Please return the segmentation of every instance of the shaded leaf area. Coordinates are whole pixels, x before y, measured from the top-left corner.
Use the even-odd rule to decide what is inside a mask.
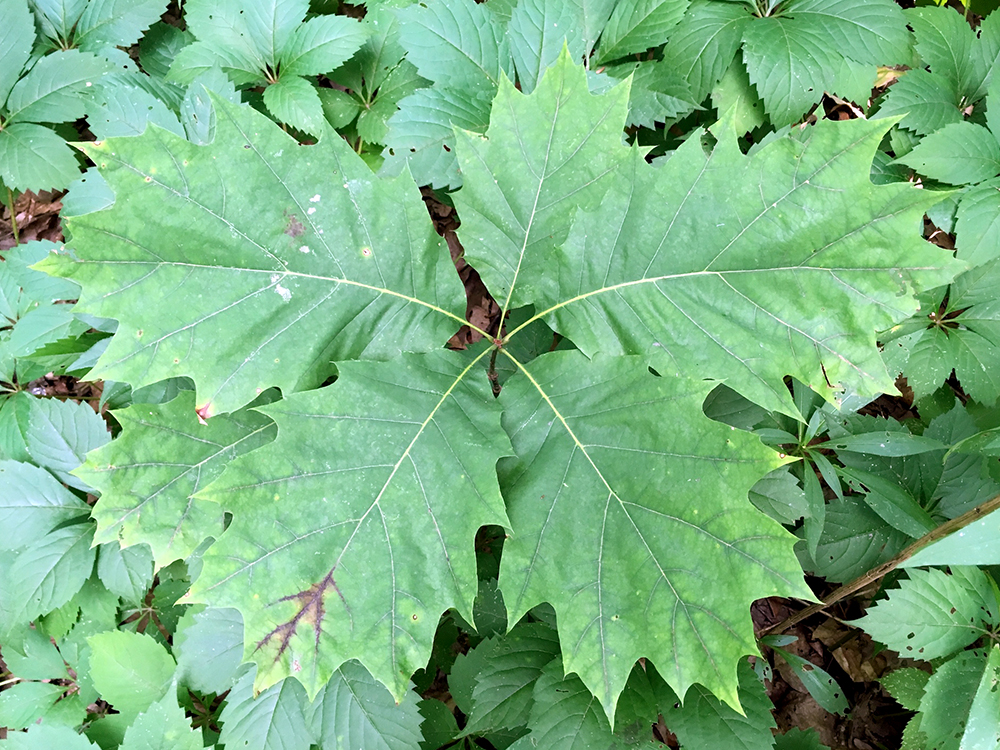
[[[791,373],[833,400],[840,391],[863,395],[893,387],[879,361],[873,332],[913,313],[915,291],[948,282],[964,265],[921,243],[913,228],[934,197],[906,185],[873,187],[867,175],[885,124],[823,124],[742,154],[727,128],[690,141],[659,170],[620,143],[630,95],[628,82],[595,96],[566,52],[526,96],[501,79],[486,137],[459,132],[455,144],[466,187],[457,196],[462,244],[504,312],[533,305],[536,312],[487,348],[463,354],[437,351],[463,320],[462,287],[411,183],[377,177],[330,131],[316,147],[298,147],[261,115],[220,102],[214,143],[195,147],[160,129],[89,150],[117,196],[114,206],[70,220],[70,250],[42,261],[45,268],[83,283],[81,309],[119,319],[119,329],[95,371],[139,386],[165,377],[191,376],[199,394],[175,406],[189,436],[197,435],[191,413],[232,412],[271,386],[281,386],[286,399],[257,409],[278,427],[275,441],[230,461],[220,478],[177,494],[221,506],[233,521],[206,554],[190,599],[241,612],[258,690],[294,675],[315,695],[346,661],[357,660],[399,700],[429,656],[440,613],[452,607],[469,623],[479,588],[473,539],[483,525],[507,529],[499,582],[510,623],[542,601],[555,608],[562,659],[594,720],[609,725],[636,660],[646,656],[679,697],[695,682],[731,706],[738,705],[737,661],[755,648],[748,604],[763,595],[809,596],[788,534],[747,502],[747,490],[782,461],[752,436],[705,418],[700,405],[718,379],[776,409],[797,413],[782,379]],[[583,350],[542,353],[517,343],[544,321]],[[484,370],[495,356],[510,372],[497,400]]]
[[[119,437],[101,450],[89,453],[86,463],[73,472],[102,495],[92,514],[97,523],[96,542],[118,541],[125,547],[140,543],[149,544],[158,568],[177,559],[186,559],[206,537],[216,537],[224,531],[222,507],[194,495],[220,475],[227,464],[237,456],[255,449],[274,438],[274,423],[256,411],[242,411],[229,415],[218,415],[202,425],[195,411],[194,392],[182,391],[178,397],[164,404],[139,404],[113,413],[123,430]]]

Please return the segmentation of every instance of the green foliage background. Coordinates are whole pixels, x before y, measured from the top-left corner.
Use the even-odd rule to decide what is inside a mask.
[[[64,244],[32,242],[5,250],[0,268],[0,576],[1,718],[10,747],[371,747],[652,747],[666,725],[683,748],[811,746],[792,732],[775,739],[764,655],[784,661],[822,708],[835,715],[851,708],[835,678],[790,650],[793,637],[754,633],[749,604],[768,596],[814,599],[805,572],[834,583],[881,580],[880,565],[901,566],[855,626],[914,663],[882,676],[884,688],[909,712],[905,747],[1000,747],[1000,715],[990,693],[997,676],[1000,597],[994,575],[999,484],[998,129],[993,112],[1000,16],[981,6],[900,8],[889,0],[489,0],[369,1],[362,12],[294,0],[185,2],[182,13],[153,0],[0,0],[0,179],[11,213],[20,191],[64,187]],[[458,211],[458,241],[499,307],[500,329],[471,326],[481,342],[458,352],[443,347],[466,318],[465,290],[416,186],[429,185]],[[36,395],[48,372],[105,381],[99,407]],[[907,419],[877,418],[864,405],[898,387],[912,391]],[[816,117],[840,100],[866,116],[837,124]]]

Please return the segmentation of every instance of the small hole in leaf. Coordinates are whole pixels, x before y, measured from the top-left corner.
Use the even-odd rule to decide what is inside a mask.
[[[451,150],[447,144],[443,144],[443,147],[445,151],[450,153],[451,151]]]

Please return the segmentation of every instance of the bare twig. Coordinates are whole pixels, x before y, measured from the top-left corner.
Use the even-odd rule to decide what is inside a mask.
[[[914,542],[890,560],[878,566],[852,581],[838,588],[819,602],[809,606],[776,625],[762,631],[761,636],[783,632],[810,617],[879,580],[926,546],[982,518],[1000,507],[1000,494],[962,515],[944,523]]]

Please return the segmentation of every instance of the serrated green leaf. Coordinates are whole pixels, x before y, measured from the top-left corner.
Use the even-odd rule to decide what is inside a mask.
[[[690,7],[673,32],[671,40],[664,49],[664,62],[689,83],[694,101],[702,101],[721,79],[730,66],[740,46],[745,27],[751,20],[747,7],[739,3],[716,2],[712,0],[692,0]]]
[[[59,524],[88,513],[87,505],[69,492],[47,472],[32,465],[13,461],[1,461],[0,466],[0,525],[7,531],[0,539],[0,549],[13,549],[33,545]]]
[[[790,0],[781,7],[783,13],[826,33],[827,43],[846,58],[860,62],[885,65],[896,64],[906,64],[909,60],[910,38],[905,26],[903,13],[899,6],[891,0]]]
[[[342,362],[339,380],[327,389],[290,398],[263,409],[278,425],[278,438],[269,446],[231,463],[225,474],[200,496],[219,502],[235,518],[226,532],[206,554],[204,571],[192,589],[192,598],[242,609],[247,630],[247,656],[259,663],[258,684],[266,686],[293,674],[315,693],[344,661],[356,657],[399,698],[407,691],[411,673],[426,664],[439,613],[454,605],[467,621],[478,589],[471,541],[480,525],[507,525],[492,466],[511,449],[499,429],[499,409],[488,394],[487,379],[463,380],[472,365],[438,354],[406,357],[392,364]],[[406,564],[406,553],[423,546],[420,565]],[[329,453],[328,445],[364,445],[363,450]],[[317,530],[313,510],[318,502],[328,520]],[[273,518],[262,530],[258,515],[264,507]],[[454,456],[459,464],[441,462],[441,456]],[[331,631],[334,621],[346,626]]]
[[[89,0],[28,0],[38,21],[41,32],[53,40],[69,40],[72,34],[72,30],[85,10]]]
[[[355,661],[348,661],[338,668],[328,683],[323,687],[310,708],[306,712],[311,731],[318,744],[331,750],[350,750],[354,748],[369,750],[414,750],[422,739],[416,694],[410,690],[399,705],[382,684],[374,680],[365,668]]]
[[[201,145],[212,142],[215,138],[216,118],[215,108],[212,102],[212,94],[237,105],[241,102],[241,95],[236,90],[232,83],[218,67],[214,67],[196,76],[189,86],[180,107],[181,118],[188,140]]]
[[[688,693],[682,705],[673,703],[662,706],[664,721],[685,748],[692,750],[713,750],[719,748],[746,750],[769,750],[773,745],[772,729],[776,727],[771,712],[773,706],[761,681],[757,679],[749,663],[744,660],[739,663],[738,672],[741,704],[745,713],[740,714],[700,686],[694,686]]]
[[[601,34],[601,41],[597,56],[597,63],[607,62],[634,53],[643,52],[652,47],[660,46],[666,42],[671,31],[680,21],[689,4],[686,0],[624,0],[615,5],[608,21]]]
[[[240,747],[249,750],[308,750],[314,741],[304,715],[308,705],[308,700],[301,683],[293,679],[286,679],[254,697],[254,676],[251,670],[233,687],[221,716],[222,730],[220,741],[228,747]]]
[[[84,115],[85,92],[111,68],[108,62],[94,55],[76,50],[64,50],[42,57],[12,89],[6,104],[7,116],[5,120],[11,123],[58,123],[71,121]]]
[[[10,730],[22,729],[48,721],[53,725],[75,726],[85,717],[85,706],[81,705],[76,696],[62,697],[67,687],[59,684],[36,682],[17,682],[0,693],[0,722]]]
[[[190,721],[178,705],[175,697],[169,691],[166,695],[138,716],[126,732],[119,750],[201,750],[204,746],[201,733],[192,730]]]
[[[28,453],[34,462],[53,473],[57,478],[72,487],[87,490],[87,485],[69,473],[84,462],[87,452],[100,447],[110,441],[106,424],[89,404],[53,399],[43,399],[31,398],[27,423],[22,428],[22,433]]]
[[[234,677],[242,661],[243,651],[243,622],[239,611],[233,609],[192,607],[183,616],[174,635],[173,652],[177,660],[178,681],[196,691],[221,694],[232,687]]]
[[[113,137],[140,135],[151,122],[183,138],[184,132],[176,115],[163,101],[131,82],[128,76],[114,74],[103,78],[86,104],[88,123],[97,140]]]
[[[17,358],[29,357],[43,347],[64,338],[77,336],[86,331],[88,327],[73,316],[70,305],[48,304],[33,308],[15,323],[6,344],[11,355]]]
[[[945,77],[963,97],[973,93],[981,81],[975,81],[976,61],[974,49],[977,45],[977,38],[971,27],[961,14],[949,7],[924,7],[910,9],[904,14],[916,38],[915,47],[923,64],[929,66],[934,73]]]
[[[959,750],[961,737],[964,733],[971,708],[987,666],[987,657],[982,651],[963,651],[939,667],[928,681],[920,703],[919,730],[926,738],[926,747],[932,747],[938,750]]]
[[[102,494],[92,513],[98,526],[97,542],[119,541],[127,547],[144,542],[151,547],[158,567],[189,556],[207,536],[219,536],[224,528],[222,507],[194,495],[220,475],[225,466],[237,456],[272,440],[276,429],[271,421],[256,412],[246,411],[214,417],[205,424],[200,424],[195,409],[193,392],[184,390],[178,398],[161,405],[138,405],[113,413],[122,427],[122,434],[107,446],[90,454],[87,462],[73,473]]]
[[[951,655],[972,644],[986,632],[984,625],[996,625],[1000,620],[996,601],[985,573],[977,568],[952,566],[951,576],[935,569],[925,570],[914,569],[908,572],[909,578],[901,581],[899,588],[890,591],[888,600],[880,601],[866,611],[865,617],[853,622],[876,639],[902,655],[927,661]]]
[[[7,638],[4,644],[4,660],[8,671],[22,680],[37,680],[52,681],[71,678],[63,658],[50,637],[38,627],[32,627],[26,623],[12,636]]]
[[[56,529],[33,545],[22,550],[18,555],[11,568],[11,578],[19,583],[12,597],[11,608],[23,615],[24,620],[32,620],[40,614],[45,614],[65,604],[78,592],[90,575],[94,565],[96,550],[90,548],[93,536],[92,525],[84,523]]]
[[[926,176],[949,184],[958,185],[977,182],[997,176],[1000,171],[1000,144],[986,128],[967,122],[949,124],[924,138],[912,151],[897,160]]]
[[[165,79],[169,72],[170,67],[179,51],[196,39],[192,33],[162,21],[158,21],[152,25],[139,42],[139,61],[144,71],[151,76]]]
[[[457,188],[463,185],[456,156],[456,127],[466,131],[484,132],[489,123],[492,94],[469,95],[452,92],[444,88],[419,89],[399,102],[399,110],[388,119],[388,131],[385,137],[386,147],[383,153],[386,159],[383,174],[399,174],[406,165],[417,184],[428,184],[437,189]]]
[[[476,648],[490,648],[483,668],[478,672],[473,692],[471,710],[463,734],[486,734],[490,732],[527,726],[529,722],[529,713],[533,702],[532,691],[545,666],[559,656],[559,642],[556,633],[543,624],[518,625],[506,636],[485,641]]]
[[[1000,684],[1000,648],[994,646],[990,651],[985,668],[966,722],[959,750],[995,750],[1000,747],[1000,713],[995,696],[998,684]]]
[[[656,122],[669,122],[695,109],[697,105],[692,101],[690,90],[685,82],[663,63],[658,61],[649,61],[635,65],[629,64],[607,67],[605,73],[620,80],[632,75],[629,99],[629,113],[626,126],[643,125],[654,128]]]
[[[134,604],[141,605],[144,601],[145,596],[153,582],[154,572],[153,558],[149,547],[145,544],[120,549],[116,541],[100,545],[97,570],[101,582],[113,593]]]
[[[277,82],[266,87],[263,94],[263,101],[268,110],[280,121],[317,137],[324,132],[325,119],[319,97],[314,86],[305,79],[297,76],[285,75]]]
[[[427,82],[416,72],[416,68],[404,59],[393,68],[383,79],[378,89],[374,102],[364,107],[357,118],[357,129],[359,137],[367,143],[384,143],[389,130],[388,121],[398,110],[399,102],[416,91]],[[449,117],[448,123],[461,126],[461,122],[453,122]],[[483,127],[488,116],[483,116]]]
[[[933,530],[937,525],[930,515],[907,490],[889,479],[866,471],[848,467],[841,467],[836,470],[855,488],[863,492],[863,499],[876,513],[892,527],[916,539]]]
[[[798,121],[809,107],[820,100],[824,91],[833,89],[833,74],[841,64],[840,52],[828,42],[826,28],[792,16],[759,18],[748,24],[744,33],[743,55],[750,79],[764,103],[766,111],[774,124],[780,126]]]
[[[685,435],[677,416],[702,400],[712,387],[680,378],[658,378],[623,359],[594,358],[585,381],[580,378],[583,357],[575,352],[545,354],[521,370],[524,376],[507,382],[504,420],[519,459],[502,461],[500,471],[515,535],[505,543],[500,582],[511,623],[542,600],[552,603],[557,612],[561,642],[577,644],[565,657],[567,669],[578,674],[611,715],[635,659],[648,654],[679,696],[695,681],[736,706],[735,661],[754,648],[743,612],[756,592],[800,589],[787,538],[778,525],[755,516],[742,499],[757,478],[777,465],[776,455],[756,444],[756,439],[715,422],[690,423]],[[694,576],[684,561],[719,544],[728,551]],[[659,470],[630,468],[630,458],[642,453],[673,457]],[[711,464],[732,450],[739,452],[741,465],[722,475]],[[608,414],[630,421],[635,432],[610,436]],[[712,512],[702,500],[697,510],[681,497],[685,489],[720,503]],[[643,610],[642,622],[670,621],[668,634],[643,626],[632,613],[637,606]],[[557,571],[533,562],[555,556],[563,560]],[[708,574],[718,583],[709,593],[699,581]],[[703,643],[713,642],[714,659],[703,659]],[[654,429],[653,424],[676,424],[670,435]],[[751,539],[738,530],[750,523],[758,530]],[[672,502],[665,502],[668,485]]]
[[[287,48],[309,9],[308,0],[255,0],[251,2],[240,0],[239,5],[244,16],[250,39],[265,62],[272,69],[276,68],[282,59],[282,52]]]
[[[75,730],[68,727],[49,724],[33,725],[27,733],[10,733],[5,741],[5,747],[9,750],[48,750],[57,747],[63,750],[93,750],[96,746],[91,744],[86,737],[79,735]]]
[[[564,676],[563,666],[560,660],[555,659],[545,668],[535,684],[529,726],[531,732],[510,746],[510,750],[525,750],[531,748],[543,747],[552,750],[609,750],[622,747],[612,733],[607,718],[596,703],[587,688],[578,678],[572,675]]]
[[[763,125],[766,121],[763,104],[749,79],[743,59],[740,53],[712,90],[712,102],[720,114],[727,114],[733,118],[733,126],[737,132],[747,132]]]
[[[121,292],[112,296],[82,294],[77,309],[109,317],[128,317],[89,377],[124,380],[137,387],[179,375],[193,375],[199,387],[198,405],[204,415],[235,410],[274,384],[287,393],[319,385],[329,374],[328,360],[356,357],[389,358],[403,349],[432,350],[448,339],[464,318],[464,293],[440,238],[434,233],[417,190],[409,180],[379,180],[340,137],[331,134],[316,147],[301,147],[253,110],[217,102],[216,137],[211,146],[199,147],[160,131],[148,139],[114,139],[89,147],[115,193],[131,193],[108,210],[71,219],[76,259],[68,255],[51,255],[39,266],[58,275],[113,283]],[[245,177],[221,193],[215,170],[215,153],[222,153]],[[184,237],[150,253],[178,222],[185,226]],[[284,198],[263,206],[256,199],[266,189],[280,190]],[[178,310],[172,301],[188,293],[203,302]],[[204,257],[204,248],[227,248],[224,256]],[[245,332],[270,330],[266,344]],[[338,175],[336,181],[313,182],[320,173]],[[298,149],[308,149],[311,167],[304,167]],[[157,299],[173,311],[165,317],[152,302]]]
[[[892,527],[858,498],[849,496],[840,501],[834,500],[827,504],[825,522],[812,565],[805,565],[806,569],[835,582],[847,581],[857,577],[889,559],[902,550],[910,540],[908,536]]]
[[[558,59],[565,46],[571,58],[577,60],[586,54],[584,7],[582,2],[567,2],[563,0],[520,0],[514,9],[507,27],[507,34],[520,88],[526,93],[533,91],[546,69]]]
[[[749,491],[750,500],[759,509],[780,523],[791,524],[804,516],[809,515],[810,511],[805,492],[796,479],[785,466],[764,475]]]
[[[282,76],[298,76],[317,75],[335,70],[355,53],[365,41],[367,36],[359,22],[345,16],[319,16],[308,20],[295,28],[287,43],[281,50],[280,63]]]
[[[692,138],[659,170],[649,169],[635,157],[635,180],[622,182],[607,195],[599,212],[579,214],[562,256],[575,267],[589,259],[590,275],[561,280],[562,289],[546,289],[533,299],[518,298],[551,310],[551,326],[586,352],[644,353],[663,363],[663,371],[702,377],[715,376],[763,406],[793,414],[781,376],[789,373],[829,399],[834,397],[829,385],[849,381],[857,394],[871,397],[893,388],[872,340],[831,342],[833,329],[852,324],[860,308],[872,312],[871,330],[906,317],[917,303],[891,279],[906,262],[873,257],[878,273],[858,262],[862,250],[877,242],[885,221],[910,226],[922,212],[927,196],[902,186],[872,186],[866,167],[884,128],[861,122],[814,129],[808,141],[779,140],[745,158],[727,133],[709,157]],[[886,208],[876,217],[866,211],[846,220],[855,228],[845,234],[843,223],[858,205],[857,195],[885,191]],[[789,227],[786,241],[759,246],[754,225],[761,219]],[[798,307],[808,290],[822,295],[823,317],[809,322]],[[768,299],[767,290],[791,285],[804,290],[796,302]],[[918,288],[935,286],[934,273],[915,267],[906,272]],[[930,250],[923,267],[956,268],[945,254]],[[787,359],[790,340],[796,353],[814,363],[806,368]],[[846,200],[835,210],[830,189],[836,184]],[[915,237],[904,253],[919,252],[927,245]],[[729,326],[734,326],[721,348],[715,337]],[[644,321],[624,335],[623,320]],[[696,205],[711,219],[694,219]],[[753,205],[753,217],[735,207]],[[860,300],[880,297],[878,308]],[[656,289],[656,297],[647,298],[647,284]],[[494,292],[503,285],[486,281]],[[476,245],[466,241],[467,255]]]
[[[62,189],[79,176],[80,166],[73,151],[63,139],[44,126],[30,123],[16,123],[0,131],[0,178],[9,188],[23,192],[29,190],[39,191],[49,189],[57,190]]]
[[[438,0],[432,3],[419,3],[396,11],[401,23],[399,33],[400,42],[407,52],[407,59],[416,66],[421,76],[437,83],[471,93],[486,91],[490,96],[495,90],[504,72],[513,77],[511,57],[504,28],[485,6],[470,0]]]
[[[0,17],[4,17],[4,24],[0,32],[0,108],[6,101],[9,93],[17,81],[22,70],[29,60],[35,36],[35,29],[31,13],[26,3],[21,0],[0,0]]]
[[[90,674],[101,697],[121,713],[132,718],[145,711],[166,694],[172,682],[175,669],[175,662],[163,646],[149,636],[118,630],[114,630],[90,636],[87,641],[92,651],[90,658]]]
[[[909,71],[892,85],[886,98],[879,108],[877,118],[903,116],[900,125],[913,131],[919,135],[927,135],[947,125],[964,121],[959,107],[960,97],[952,83],[942,75],[918,69]]]
[[[451,710],[441,701],[434,699],[424,699],[419,702],[418,706],[422,719],[421,730],[423,738],[419,746],[421,750],[438,750],[452,742],[459,731],[455,717]]]
[[[910,711],[918,711],[921,698],[930,675],[928,672],[912,667],[903,667],[895,670],[881,677],[879,681],[888,692],[894,698],[905,708]]]
[[[998,256],[996,248],[1000,247],[1000,188],[1000,180],[990,180],[982,184],[971,187],[963,196],[958,208],[955,228],[957,256],[974,267],[993,260]]]
[[[904,456],[915,455],[948,448],[948,446],[933,438],[897,431],[881,431],[877,432],[865,432],[835,439],[822,444],[822,447],[838,451],[846,451],[884,456]]]
[[[274,56],[270,61],[273,66],[277,61],[277,50],[267,43],[268,32],[267,21],[261,16],[267,12],[268,3],[218,2],[211,0],[188,0],[184,9],[187,28],[199,40],[179,51],[171,66],[169,79],[188,84],[198,75],[218,64],[239,84],[263,79],[268,62],[265,49],[271,46]],[[308,3],[297,0],[290,0],[283,5],[292,4],[302,9],[294,23],[302,21]],[[282,39],[286,39],[294,27],[283,16]],[[270,6],[273,11],[282,0],[270,0]],[[254,16],[254,21],[249,20],[248,9]]]
[[[160,18],[167,9],[168,4],[167,0],[90,0],[74,29],[74,41],[80,50],[98,52],[107,47],[129,47],[137,42],[146,30]]]

